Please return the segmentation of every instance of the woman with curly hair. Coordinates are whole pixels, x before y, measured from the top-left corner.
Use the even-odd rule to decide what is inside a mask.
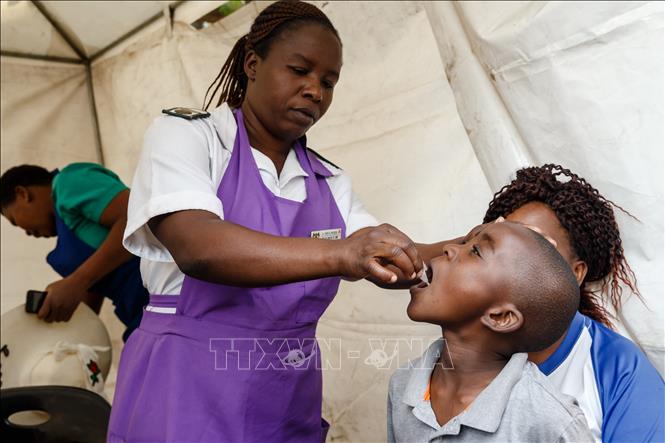
[[[485,223],[504,216],[507,220],[534,226],[555,241],[558,250],[570,265],[580,285],[581,293],[579,310],[568,330],[556,343],[542,351],[530,354],[530,358],[562,392],[576,398],[584,412],[592,432],[598,441],[664,441],[664,390],[662,378],[636,345],[613,330],[612,321],[614,317],[605,307],[608,302],[616,313],[620,313],[623,291],[622,284],[641,300],[635,276],[626,260],[613,207],[631,216],[627,211],[605,198],[583,178],[558,165],[548,164],[541,167],[529,167],[518,170],[515,179],[494,195],[484,218]]]

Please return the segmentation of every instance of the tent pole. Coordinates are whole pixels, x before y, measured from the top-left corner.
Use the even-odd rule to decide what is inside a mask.
[[[84,61],[79,59],[64,57],[44,55],[32,54],[19,52],[0,50],[0,56],[7,57],[11,57],[34,60],[53,62],[72,64],[84,64]]]
[[[90,56],[91,63],[95,61],[110,50],[131,37],[158,20],[165,17],[172,20],[172,17],[167,16],[163,11],[156,14],[128,32]],[[167,6],[170,12],[171,16],[175,10],[185,2],[185,0],[181,0]]]
[[[40,1],[32,0],[32,3],[38,10],[42,15],[53,27],[56,31],[66,42],[70,47],[79,57],[83,61],[88,59],[83,49],[78,47],[70,36],[65,32],[63,28],[51,15],[46,9],[44,5],[42,5]]]
[[[80,58],[80,63],[85,66],[86,85],[89,101],[90,111],[92,115],[93,123],[93,127],[98,161],[103,167],[105,164],[101,140],[101,135],[99,125],[99,121],[97,113],[92,77],[91,62],[89,58],[85,53],[84,49],[79,47],[73,40],[64,30],[62,26],[55,20],[40,1],[32,0],[33,4],[71,48]]]
[[[89,61],[86,61],[85,65],[86,73],[86,82],[90,108],[93,120],[93,126],[98,159],[98,162],[103,166],[105,166],[105,162],[101,139],[101,136],[97,112],[92,75],[91,65]]]
[[[108,45],[89,57],[85,53],[84,49],[80,48],[64,30],[61,26],[38,0],[32,0],[33,4],[71,48],[81,59],[75,62],[74,59],[58,57],[29,56],[28,54],[12,53],[2,52],[3,55],[51,61],[57,61],[84,64],[86,72],[86,83],[93,123],[98,159],[99,163],[103,165],[105,164],[100,132],[99,121],[97,113],[91,67],[92,62],[96,60],[111,49],[162,17],[166,16],[167,20],[172,20],[173,11],[186,1],[184,0],[178,1],[168,6],[168,15],[163,11],[157,14]]]

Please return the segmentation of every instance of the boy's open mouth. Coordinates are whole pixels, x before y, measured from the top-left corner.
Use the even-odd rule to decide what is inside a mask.
[[[431,267],[424,264],[425,270],[424,274],[420,277],[421,281],[416,285],[412,286],[412,288],[420,289],[428,287],[432,280],[433,276],[433,271]]]

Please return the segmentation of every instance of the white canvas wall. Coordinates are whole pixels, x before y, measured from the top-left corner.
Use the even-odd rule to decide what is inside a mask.
[[[526,164],[561,163],[590,180],[604,194],[632,212],[642,223],[619,216],[626,251],[650,308],[630,299],[624,312],[628,331],[644,348],[662,372],[663,332],[663,267],[662,8],[661,3],[540,3],[318,2],[338,28],[344,44],[344,67],[332,107],[322,121],[308,133],[309,144],[351,174],[356,191],[379,220],[392,223],[419,241],[428,242],[459,235],[480,221],[493,192],[512,178],[514,170]],[[253,2],[231,16],[200,32],[176,22],[172,30],[154,25],[131,44],[92,66],[106,165],[130,183],[145,129],[165,106],[200,106],[207,86],[216,75],[236,39],[245,32],[265,2]],[[433,327],[411,323],[405,313],[409,292],[380,290],[365,282],[343,283],[337,297],[320,322],[318,331],[329,367],[324,373],[324,415],[332,424],[330,441],[385,441],[385,408],[388,377],[395,367],[423,350],[417,341],[410,347],[400,339],[424,339],[423,346],[440,331]],[[20,96],[5,95],[7,83],[38,85],[2,58],[2,169],[29,160],[56,167],[70,161],[95,160],[94,142],[89,124],[82,73],[74,90],[80,99],[78,119],[58,121],[62,148],[49,157],[47,143],[41,143],[36,157],[23,152],[26,140],[45,131],[33,114],[47,111],[52,103],[61,103],[67,88],[50,89],[51,99],[10,111],[8,103],[23,102]],[[36,240],[16,240],[16,232],[3,221],[2,292],[4,312],[9,284],[21,289],[29,278],[27,268],[34,265],[45,284],[51,278]],[[390,358],[397,342],[400,353],[381,366],[381,350]],[[20,135],[5,136],[17,120]],[[81,126],[86,128],[81,136],[71,137]]]

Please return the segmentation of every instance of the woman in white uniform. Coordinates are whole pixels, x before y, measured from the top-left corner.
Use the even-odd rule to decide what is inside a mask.
[[[142,323],[123,349],[109,431],[109,441],[323,441],[328,427],[321,417],[322,378],[315,337],[318,320],[337,292],[340,277],[351,279],[368,278],[385,285],[413,281],[422,272],[423,258],[414,243],[391,225],[377,226],[353,193],[349,176],[307,148],[304,134],[328,109],[342,65],[340,37],[326,16],[315,7],[303,2],[279,1],[260,12],[248,34],[239,39],[218,77],[223,90],[217,109],[190,121],[191,112],[174,111],[178,115],[158,118],[146,133],[142,155],[134,178],[124,245],[142,259],[142,272],[151,296]]]

